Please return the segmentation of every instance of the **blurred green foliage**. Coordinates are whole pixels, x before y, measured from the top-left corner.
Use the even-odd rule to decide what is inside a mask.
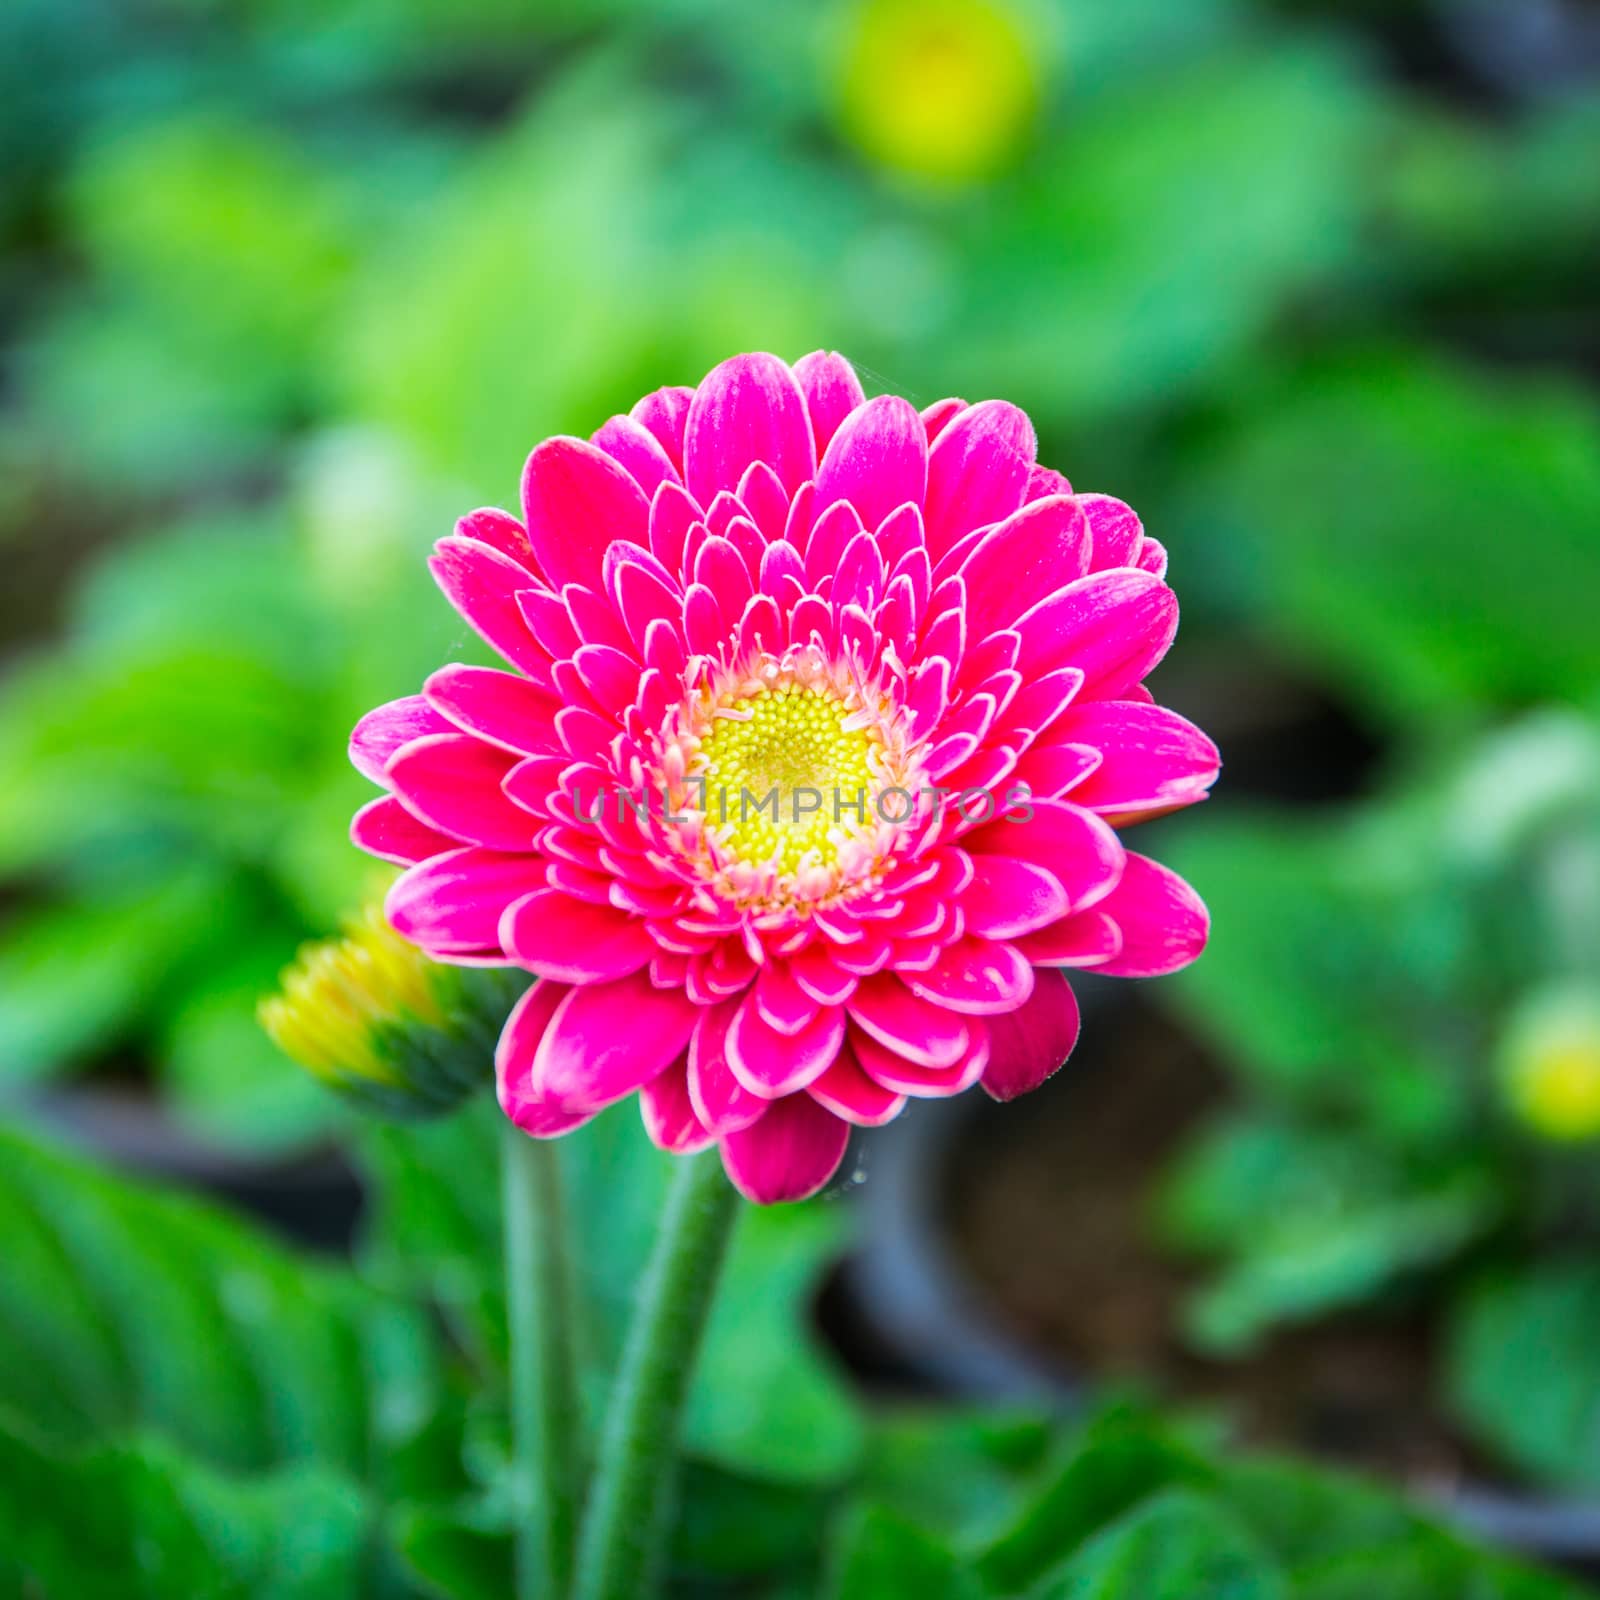
[[[508,1593],[505,1374],[496,1329],[494,1214],[459,1159],[495,1135],[493,1108],[481,1105],[431,1129],[384,1130],[373,1143],[377,1219],[353,1268],[309,1267],[255,1231],[192,1201],[123,1182],[13,1133],[0,1138],[0,1205],[15,1266],[0,1283],[1,1578],[10,1592],[215,1600],[236,1596],[485,1600]],[[691,1421],[689,1477],[673,1539],[671,1595],[954,1597],[1181,1597],[1185,1600],[1466,1592],[1491,1600],[1578,1600],[1575,1586],[1474,1550],[1378,1490],[1284,1463],[1232,1458],[1203,1431],[1125,1409],[1078,1421],[1014,1414],[865,1413],[819,1354],[794,1339],[794,1297],[808,1293],[844,1219],[837,1205],[781,1215],[747,1210],[706,1356],[708,1396],[738,1397],[741,1415],[703,1405]],[[577,1258],[598,1338],[587,1350],[599,1378],[610,1365],[612,1318],[639,1267],[630,1212],[647,1216],[666,1165],[627,1112],[611,1112],[563,1146],[586,1236]]]

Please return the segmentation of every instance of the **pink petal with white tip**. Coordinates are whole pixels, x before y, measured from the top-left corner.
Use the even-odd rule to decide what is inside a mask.
[[[1104,759],[1073,791],[1073,802],[1101,813],[1113,814],[1179,806],[1201,798],[1218,775],[1221,760],[1215,745],[1198,727],[1171,710],[1142,702],[1105,700],[1079,703],[1070,708],[1052,730],[1052,737],[1101,750]]]
[[[1117,924],[1122,937],[1122,950],[1097,969],[1107,975],[1126,977],[1153,977],[1165,975],[1190,964],[1203,950],[1209,934],[1209,915],[1201,899],[1186,881],[1163,865],[1130,851],[1121,882],[1100,907]]]
[[[930,451],[925,513],[928,548],[935,560],[971,529],[1003,520],[1020,507],[1038,443],[1026,413],[1006,402],[991,399],[969,408],[941,430]]]
[[[1088,969],[1101,967],[1119,953],[1122,947],[1122,934],[1116,922],[1101,909],[1096,908],[1073,915],[1039,932],[1020,938],[1016,945],[1028,961],[1037,967],[1054,967]]]
[[[614,416],[593,435],[592,443],[618,463],[633,479],[648,500],[664,482],[679,482],[675,465],[655,436],[637,420],[629,416]]]
[[[991,529],[976,544],[959,569],[967,585],[969,636],[978,640],[1012,625],[1035,596],[1050,594],[1083,577],[1088,570],[1091,544],[1090,525],[1078,501],[1058,496],[1027,505]]]
[[[792,372],[784,363],[767,353],[736,356],[718,366],[699,384],[689,411],[685,435],[684,480],[690,494],[707,508],[720,490],[733,491],[752,462],[764,460],[791,494],[814,474],[815,464],[811,427],[804,398]]]
[[[424,695],[411,695],[381,705],[361,718],[350,735],[349,754],[353,766],[364,776],[376,783],[387,785],[385,770],[390,759],[403,746],[419,738],[452,731],[452,724],[432,706]]]
[[[1064,800],[1034,800],[1030,819],[1016,822],[997,821],[974,833],[966,843],[972,851],[1013,857],[1037,865],[1063,885],[1073,911],[1085,909],[1108,896],[1122,874],[1125,853],[1113,830],[1099,817]]]
[[[962,1054],[948,1065],[930,1066],[910,1060],[859,1029],[851,1029],[848,1044],[862,1070],[884,1090],[917,1098],[945,1098],[965,1092],[981,1078],[989,1059],[987,1020],[972,1019],[968,1025],[968,1043]]]
[[[1015,626],[1024,639],[1020,665],[1029,674],[1061,666],[1075,666],[1085,673],[1084,698],[1117,699],[1142,680],[1162,658],[1176,633],[1178,617],[1176,596],[1154,575],[1133,569],[1116,569],[1087,576],[1034,606]]]
[[[925,972],[906,972],[903,979],[912,992],[936,1004],[965,1015],[989,1015],[1013,1010],[1027,1000],[1033,989],[1032,969],[1012,945],[968,936],[942,949],[935,964]]]
[[[972,1038],[963,1017],[912,992],[896,975],[881,972],[863,980],[846,1006],[850,1018],[865,1032],[888,1049],[917,1064],[933,1068],[950,1067],[967,1053]]]
[[[654,988],[643,970],[621,980],[571,989],[553,1015],[535,1058],[534,1073],[544,1092],[575,1108],[599,1109],[632,1093],[674,1061],[687,1046],[700,1012],[681,994]]]
[[[748,1199],[760,1205],[803,1200],[823,1188],[837,1170],[848,1146],[849,1125],[817,1104],[808,1094],[795,1094],[770,1103],[763,1117],[745,1129],[728,1135],[721,1142],[722,1161],[730,1181]]]
[[[385,779],[411,812],[430,825],[466,843],[507,851],[533,850],[541,823],[504,794],[500,783],[516,763],[514,755],[469,735],[454,732],[429,736],[406,745],[389,760]]]
[[[853,1125],[877,1127],[892,1121],[904,1107],[906,1096],[884,1088],[862,1070],[851,1048],[846,1045],[825,1072],[809,1086],[807,1093],[824,1108]]]
[[[1070,908],[1070,899],[1058,880],[1047,870],[1021,859],[999,855],[976,854],[972,857],[974,877],[960,901],[968,932],[988,939],[1011,939],[1049,925],[1064,916]]]
[[[640,918],[552,889],[540,889],[510,904],[499,923],[499,944],[514,960],[542,978],[573,984],[606,982],[628,976],[644,966],[657,949]]]
[[[646,395],[631,408],[630,415],[644,426],[660,444],[674,467],[681,475],[685,427],[694,392],[691,388],[683,386],[668,386]]]
[[[727,1061],[726,1042],[728,1030],[742,1003],[737,996],[703,1009],[690,1041],[687,1086],[698,1119],[718,1137],[749,1125],[764,1113],[770,1101],[746,1089],[737,1079]]]
[[[526,525],[534,554],[553,587],[560,588],[570,583],[593,585],[598,579],[605,548],[618,538],[644,546],[648,541],[649,502],[640,486],[610,455],[583,440],[559,436],[542,442],[530,455],[523,474],[522,493]]]
[[[500,952],[498,930],[502,912],[512,901],[544,885],[545,867],[542,858],[467,847],[422,861],[399,877],[384,900],[386,917],[397,932],[439,959]]]
[[[370,802],[356,813],[351,823],[350,838],[356,846],[381,859],[403,865],[408,865],[459,848],[459,841],[430,827],[416,818],[393,795],[384,795]]]
[[[452,726],[509,750],[525,754],[553,751],[558,748],[553,719],[561,707],[560,700],[521,676],[496,669],[452,663],[433,673],[425,684],[425,696],[431,706]]]
[[[1067,1060],[1079,1034],[1079,1009],[1072,988],[1059,973],[1041,971],[1032,998],[1019,1010],[989,1019],[990,1059],[981,1081],[984,1088],[995,1100],[1008,1101],[1037,1088]]]
[[[908,502],[920,505],[926,489],[928,452],[925,432],[916,411],[901,397],[884,395],[864,403],[843,420],[828,445],[817,470],[814,504],[819,515],[840,500],[853,504],[866,528],[875,529],[897,508]]]
[[[532,586],[526,569],[488,545],[470,539],[448,538],[439,541],[429,562],[430,571],[452,605],[486,642],[515,666],[542,682],[548,677],[549,656],[534,640],[517,601],[517,593]]]
[[[748,1090],[770,1100],[799,1091],[814,1080],[833,1059],[843,1041],[846,1019],[842,1008],[821,1009],[795,1034],[780,1033],[763,1018],[753,995],[744,999],[730,1026],[725,1044],[726,1058],[736,1078]]]
[[[640,1089],[640,1111],[648,1137],[660,1149],[672,1154],[685,1155],[709,1147],[716,1138],[699,1119],[689,1095],[685,1061],[672,1063]]]
[[[569,1107],[545,1093],[535,1078],[534,1063],[540,1042],[558,1006],[568,993],[563,985],[540,982],[533,983],[517,1003],[502,1029],[495,1055],[496,1094],[503,1112],[519,1129],[533,1137],[548,1138],[564,1134],[588,1121],[594,1113]]]
[[[795,364],[794,375],[803,393],[813,432],[815,448],[819,456],[826,450],[841,422],[865,400],[864,392],[852,366],[844,357],[834,352],[817,351],[807,355]]]

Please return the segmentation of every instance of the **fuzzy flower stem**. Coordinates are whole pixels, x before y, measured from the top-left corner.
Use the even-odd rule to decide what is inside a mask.
[[[504,1130],[502,1172],[513,1450],[513,1492],[516,1509],[516,1593],[519,1600],[564,1600],[571,1587],[581,1478],[580,1449],[581,1434],[572,1333],[573,1306],[558,1147],[526,1136],[508,1121]]]
[[[678,1161],[611,1398],[580,1547],[576,1600],[642,1600],[656,1591],[666,1534],[682,1412],[740,1201],[714,1150]]]

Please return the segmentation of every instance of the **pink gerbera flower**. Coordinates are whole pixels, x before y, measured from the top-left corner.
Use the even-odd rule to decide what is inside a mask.
[[[533,451],[522,478],[523,522],[495,509],[471,513],[438,546],[431,568],[452,604],[515,671],[448,664],[415,695],[376,709],[354,731],[354,763],[389,792],[356,815],[356,843],[407,868],[386,903],[393,928],[441,962],[514,964],[538,976],[505,1024],[496,1059],[501,1106],[530,1135],[560,1135],[637,1090],[650,1138],[680,1154],[717,1142],[731,1180],[754,1201],[795,1200],[818,1190],[838,1168],[852,1126],[888,1123],[911,1096],[949,1096],[978,1084],[1002,1100],[1036,1087],[1066,1059],[1079,1027],[1065,968],[1150,977],[1194,959],[1208,935],[1205,908],[1181,878],[1121,844],[1116,828],[1203,798],[1219,767],[1212,741],[1141,687],[1177,629],[1164,552],[1129,508],[1038,465],[1029,418],[1007,402],[944,400],[920,412],[896,395],[867,400],[848,362],[819,352],[790,367],[768,354],[734,357],[691,388],[660,389],[585,440],[555,437]]]

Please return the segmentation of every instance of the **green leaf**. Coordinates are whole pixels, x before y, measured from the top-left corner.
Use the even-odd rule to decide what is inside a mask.
[[[1299,1126],[1262,1116],[1238,1116],[1214,1123],[1183,1153],[1160,1194],[1163,1228],[1175,1242],[1198,1254],[1222,1258],[1216,1274],[1188,1303],[1186,1318],[1190,1334],[1211,1353],[1240,1354],[1278,1323],[1299,1322],[1370,1299],[1405,1275],[1445,1265],[1494,1224],[1502,1210],[1498,1190],[1485,1170],[1461,1163],[1405,1164],[1401,1157],[1369,1138],[1321,1126]]]
[[[979,1569],[990,1586],[1003,1592],[1022,1590],[1059,1566],[1095,1533],[1152,1495],[1173,1487],[1210,1488],[1215,1476],[1213,1466],[1174,1430],[1155,1423],[1140,1414],[1114,1411],[1092,1420],[1068,1448],[1065,1458],[982,1556]]]
[[[1348,686],[1385,720],[1590,695],[1600,684],[1600,635],[1571,597],[1600,590],[1600,412],[1575,388],[1496,376],[1479,379],[1399,350],[1312,362],[1281,386],[1269,387],[1237,421],[1231,439],[1208,442],[1208,469],[1196,479],[1197,513],[1213,536],[1254,561],[1261,622],[1283,648]],[[1537,528],[1537,539],[1507,532]]]
[[[855,1510],[839,1537],[832,1580],[826,1592],[840,1600],[869,1596],[874,1600],[980,1600],[986,1591],[969,1565],[946,1543],[916,1524],[883,1507],[868,1504]]]
[[[420,1507],[405,1507],[393,1516],[390,1538],[414,1577],[422,1584],[424,1593],[439,1600],[503,1600],[514,1592],[514,1552],[512,1539],[506,1530]]]
[[[1174,837],[1170,863],[1198,886],[1211,908],[1216,931],[1203,960],[1173,980],[1175,992],[1241,1068],[1272,1092],[1323,1109],[1344,1107],[1406,1135],[1434,1131],[1462,1116],[1465,1097],[1458,1062],[1439,1042],[1450,1037],[1460,1008],[1457,979],[1460,938],[1454,926],[1413,926],[1428,901],[1426,886],[1392,866],[1387,853],[1371,850],[1364,838],[1264,815],[1190,828]]]
[[[156,1432],[219,1466],[241,1470],[312,1458],[360,1475],[367,1469],[374,1429],[381,1449],[415,1425],[419,1404],[409,1400],[397,1415],[385,1412],[363,1378],[363,1351],[371,1323],[415,1315],[366,1294],[347,1276],[304,1264],[241,1225],[200,1204],[113,1179],[8,1130],[0,1132],[0,1229],[7,1241],[5,1270],[0,1273],[0,1402],[51,1442],[69,1446],[136,1429]]]
[[[1600,1488],[1600,1269],[1587,1260],[1556,1260],[1485,1282],[1464,1297],[1451,1318],[1444,1379],[1452,1408],[1473,1434],[1510,1464],[1548,1483],[1586,1490]]]
[[[1239,1521],[1216,1500],[1190,1491],[1171,1491],[1138,1508],[1099,1535],[1037,1592],[1037,1600],[1285,1600],[1290,1591],[1283,1575]]]
[[[303,1468],[248,1482],[232,1481],[156,1443],[103,1447],[70,1459],[59,1458],[0,1428],[0,1574],[4,1592],[46,1600],[177,1600],[348,1600],[362,1591],[369,1518],[360,1491],[349,1481],[319,1469]]]
[[[940,1411],[893,1413],[875,1419],[861,1476],[865,1492],[888,1510],[963,1544],[989,1541],[1015,1515],[1019,1498],[1042,1468],[1060,1430],[1049,1420],[1020,1413]]]

